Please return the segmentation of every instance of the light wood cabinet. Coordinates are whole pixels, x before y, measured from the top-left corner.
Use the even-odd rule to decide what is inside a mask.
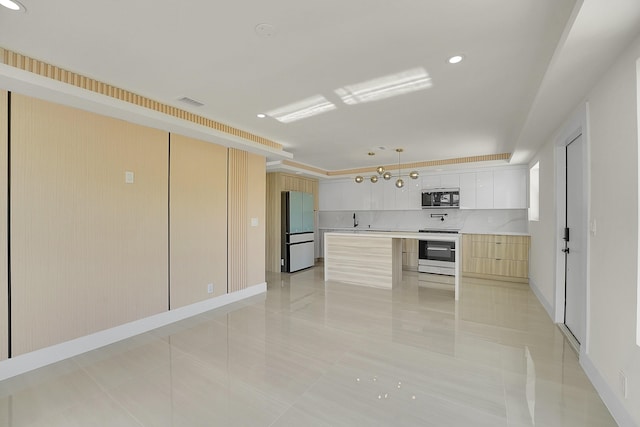
[[[267,174],[266,183],[266,271],[276,272],[280,272],[281,248],[281,191],[296,191],[313,194],[314,199],[313,208],[315,212],[324,205],[324,210],[334,210],[340,205],[341,201],[332,196],[341,196],[342,193],[336,188],[327,189],[327,185],[332,186],[340,183],[336,182],[326,182],[323,186],[325,193],[325,197],[320,197],[319,183],[317,179],[308,178],[277,172]],[[315,223],[313,227],[315,230]]]
[[[417,271],[418,267],[418,239],[403,239],[402,250],[402,259],[403,269],[408,270]]]
[[[463,250],[462,269],[464,275],[470,276],[492,278],[500,280],[508,280],[528,282],[528,268],[530,237],[526,236],[475,234],[464,234],[462,240]]]

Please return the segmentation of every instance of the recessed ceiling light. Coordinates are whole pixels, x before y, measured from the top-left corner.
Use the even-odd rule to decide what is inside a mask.
[[[464,57],[461,55],[456,55],[449,58],[448,61],[449,64],[457,64],[463,61]]]
[[[20,3],[14,0],[0,0],[0,5],[1,5],[11,10],[16,11],[26,11],[26,8]]]
[[[265,118],[266,116],[265,114],[261,113],[257,114],[257,117],[260,118]]]

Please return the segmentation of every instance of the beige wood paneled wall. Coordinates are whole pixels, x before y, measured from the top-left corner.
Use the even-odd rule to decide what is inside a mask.
[[[173,309],[227,293],[227,148],[171,133],[170,141],[170,305]],[[207,288],[208,284],[214,284],[214,292],[209,294]]]
[[[264,221],[265,201],[266,159],[262,156],[254,155],[244,151],[230,148],[228,158],[229,171],[228,192],[228,282],[229,292],[234,292],[264,282],[265,259],[264,254]],[[251,226],[252,218],[257,219],[257,226]]]
[[[228,152],[229,177],[228,186],[228,291],[233,292],[245,289],[247,282],[247,233],[248,229],[246,221],[248,214],[247,198],[248,186],[248,152],[230,148]]]
[[[168,310],[168,134],[164,132],[23,96],[12,93],[11,142],[11,199],[12,355],[18,355]],[[134,172],[134,184],[125,184],[125,171]]]
[[[282,145],[268,139],[216,121],[170,105],[159,102],[129,91],[56,66],[34,58],[0,47],[0,63],[23,70],[60,82],[71,85],[125,102],[204,126],[272,148],[282,151]]]
[[[8,283],[7,240],[7,222],[8,162],[7,158],[8,142],[8,92],[0,89],[0,360],[5,360],[8,356]]]
[[[314,211],[318,212],[318,189],[319,183],[317,179],[306,178],[279,172],[275,172],[267,174],[267,183],[266,192],[267,196],[266,219],[267,224],[266,241],[266,267],[268,271],[275,272],[280,272],[281,246],[281,191],[300,191],[314,194]]]
[[[253,285],[265,282],[265,247],[266,225],[265,219],[266,203],[266,157],[249,153],[248,156],[248,183],[249,181],[247,210],[249,225],[247,239],[248,249],[247,247],[248,262],[247,267],[248,271],[247,276],[248,285]],[[253,220],[257,220],[255,225]]]

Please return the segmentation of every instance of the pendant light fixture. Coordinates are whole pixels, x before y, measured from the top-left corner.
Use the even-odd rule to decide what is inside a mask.
[[[395,182],[395,186],[398,188],[404,188],[405,182],[402,178],[400,155],[404,151],[403,148],[398,148],[395,150],[398,154],[398,176]],[[376,171],[384,180],[389,181],[393,176],[391,172],[386,170],[384,166],[377,166]],[[416,180],[419,176],[419,173],[416,171],[411,171],[407,176],[412,179]],[[379,177],[377,175],[373,175],[369,178],[372,183],[376,183],[379,181]],[[355,183],[361,183],[364,181],[364,177],[360,175],[355,177]],[[376,155],[372,152],[368,152],[369,156]]]
[[[401,148],[397,148],[396,151],[398,154],[398,178],[395,183],[396,188],[401,188],[404,186],[404,182],[401,177],[401,172],[400,155],[403,151],[403,149]]]

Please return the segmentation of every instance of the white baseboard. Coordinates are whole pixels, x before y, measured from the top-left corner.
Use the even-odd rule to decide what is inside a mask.
[[[631,415],[626,409],[623,403],[614,391],[604,379],[587,354],[581,354],[580,363],[586,374],[615,420],[620,427],[637,427],[639,424],[634,421]]]
[[[41,349],[0,362],[0,381],[18,375],[104,346],[205,312],[266,292],[267,286],[265,282],[240,291],[234,292],[176,309],[168,311],[65,342]]]
[[[529,284],[531,289],[551,319],[551,320],[555,322],[555,310],[550,302],[545,298],[533,279],[529,277]]]

